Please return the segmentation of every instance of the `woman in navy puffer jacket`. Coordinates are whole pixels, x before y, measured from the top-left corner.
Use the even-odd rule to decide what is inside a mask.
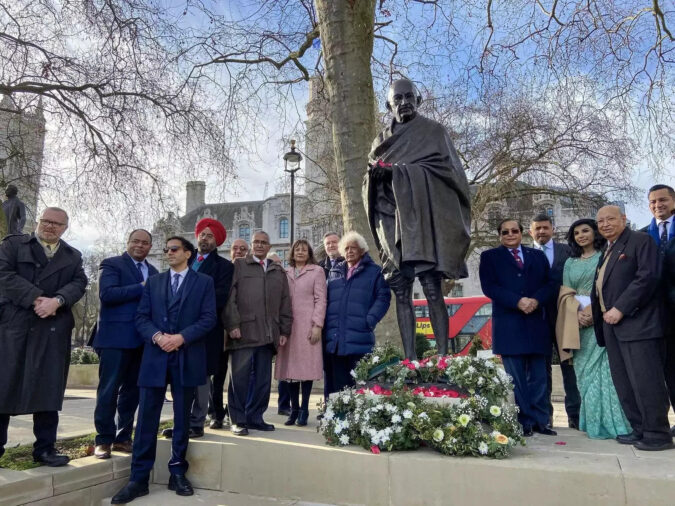
[[[340,252],[346,259],[331,269],[328,280],[328,300],[325,324],[326,348],[327,370],[332,376],[333,391],[340,391],[346,386],[354,386],[354,381],[349,373],[364,355],[371,352],[375,343],[374,329],[387,312],[391,298],[390,289],[382,274],[382,270],[367,253],[368,247],[364,238],[356,232],[348,232],[341,240],[339,246]]]

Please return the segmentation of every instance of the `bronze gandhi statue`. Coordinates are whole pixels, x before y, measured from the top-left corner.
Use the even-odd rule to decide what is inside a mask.
[[[395,295],[398,321],[406,358],[415,359],[415,318],[412,301],[412,288],[415,278],[419,279],[428,302],[431,323],[439,353],[448,354],[449,323],[448,314],[441,288],[442,279],[458,279],[468,277],[465,258],[470,242],[470,223],[471,217],[469,185],[463,168],[447,130],[440,124],[417,113],[422,98],[415,85],[406,78],[392,82],[388,94],[387,107],[394,116],[388,127],[373,141],[367,174],[364,179],[363,196],[370,227],[382,259],[384,275]]]

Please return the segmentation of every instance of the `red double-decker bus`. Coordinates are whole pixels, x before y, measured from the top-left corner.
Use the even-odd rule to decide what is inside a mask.
[[[478,334],[481,338],[484,349],[491,349],[492,333],[491,335],[492,306],[489,298],[483,296],[471,297],[445,298],[449,321],[449,349],[453,354],[464,355],[468,353],[474,335]],[[417,299],[413,301],[416,319],[416,331],[427,336],[429,340],[435,341],[430,321],[427,299]]]

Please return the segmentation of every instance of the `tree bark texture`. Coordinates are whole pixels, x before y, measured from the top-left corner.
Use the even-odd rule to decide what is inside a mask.
[[[333,128],[333,141],[343,215],[344,231],[357,231],[367,239],[372,257],[379,262],[379,256],[369,228],[361,193],[363,177],[365,173],[371,144],[376,135],[376,105],[371,68],[371,59],[373,48],[375,10],[376,0],[315,0],[316,11],[318,15],[321,43],[325,68],[325,79],[330,101],[329,109]],[[378,326],[376,333],[378,341],[391,340],[400,345],[400,340],[393,302],[388,313]]]

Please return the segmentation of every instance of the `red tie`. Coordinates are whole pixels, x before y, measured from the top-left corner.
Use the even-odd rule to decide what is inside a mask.
[[[199,255],[197,259],[197,261],[201,263],[202,261],[203,263],[204,257],[203,255]]]
[[[264,270],[265,268],[265,260],[263,259],[264,260],[260,260],[260,264],[263,268]]]
[[[520,250],[516,249],[511,250],[511,251],[515,260],[517,264],[519,269],[523,269],[524,265],[519,255],[519,251]]]

